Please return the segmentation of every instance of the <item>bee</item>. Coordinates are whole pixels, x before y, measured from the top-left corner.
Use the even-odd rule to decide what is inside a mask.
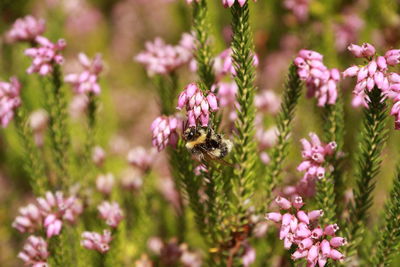
[[[224,139],[222,135],[214,132],[214,130],[210,127],[188,127],[184,132],[183,137],[186,142],[186,147],[192,154],[197,160],[201,162],[205,160],[208,161],[217,161],[226,165],[231,165],[230,163],[226,162],[223,158],[232,150],[233,144],[230,140]]]

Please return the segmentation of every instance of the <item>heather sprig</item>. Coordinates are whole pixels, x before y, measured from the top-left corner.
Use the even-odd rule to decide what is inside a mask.
[[[254,136],[254,121],[255,117],[254,98],[256,88],[254,84],[255,75],[254,58],[254,50],[253,37],[250,25],[249,15],[250,15],[248,3],[242,5],[236,3],[231,7],[233,36],[231,47],[233,52],[232,57],[234,67],[236,71],[235,81],[238,87],[237,97],[237,101],[239,105],[238,117],[235,123],[236,130],[234,142],[235,144],[232,154],[236,166],[233,172],[235,176],[232,178],[233,188],[233,196],[236,198],[231,206],[235,209],[237,224],[241,224],[245,216],[250,197],[254,194],[255,172],[252,171],[255,166],[257,158],[256,144],[253,142]]]
[[[273,149],[271,155],[271,160],[267,169],[265,181],[266,181],[266,198],[270,201],[271,192],[281,181],[280,175],[282,171],[283,163],[289,153],[288,149],[289,143],[289,136],[293,126],[291,124],[294,118],[295,109],[301,94],[302,87],[301,82],[297,74],[295,65],[290,65],[289,71],[286,82],[282,99],[280,111],[278,114],[276,123],[278,130],[278,140],[277,144]]]
[[[362,242],[365,229],[365,224],[368,217],[368,211],[373,202],[373,191],[376,183],[375,179],[379,172],[382,160],[381,155],[382,150],[387,137],[387,130],[385,129],[387,118],[386,113],[386,104],[381,91],[376,87],[367,94],[369,101],[367,101],[368,107],[364,112],[363,124],[360,135],[359,148],[359,152],[356,154],[358,163],[355,175],[356,186],[354,190],[354,205],[350,210],[350,218],[351,224],[347,227],[349,243],[346,255],[353,256],[357,251]]]
[[[379,233],[379,240],[376,253],[374,256],[373,261],[374,266],[390,266],[394,256],[398,254],[398,250],[400,241],[400,222],[399,218],[400,214],[400,170],[398,166],[396,176],[394,177],[393,186],[390,194],[388,199],[387,199],[385,207],[382,213],[385,219],[384,224]]]
[[[212,51],[210,43],[210,37],[209,35],[210,31],[208,19],[208,8],[206,0],[201,0],[199,1],[195,1],[192,3],[193,7],[193,29],[195,33],[195,45],[196,49],[195,51],[195,55],[197,66],[197,71],[198,75],[203,83],[205,84],[205,88],[210,89],[214,83],[215,79],[213,71],[213,62]]]

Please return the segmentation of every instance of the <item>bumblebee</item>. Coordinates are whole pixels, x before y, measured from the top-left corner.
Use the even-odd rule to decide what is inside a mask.
[[[213,129],[209,127],[190,127],[185,130],[183,137],[186,142],[186,147],[198,161],[209,161],[214,160],[224,164],[231,165],[223,159],[232,149],[233,145],[231,141],[223,138],[224,137],[220,134],[215,133]]]

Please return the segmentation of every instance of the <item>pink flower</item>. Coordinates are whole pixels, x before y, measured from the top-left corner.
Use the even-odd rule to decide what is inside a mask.
[[[96,187],[98,191],[105,195],[110,195],[112,191],[112,189],[114,185],[114,178],[113,174],[109,173],[104,175],[99,175],[96,180]]]
[[[44,33],[45,29],[45,21],[42,19],[37,19],[30,15],[25,16],[25,17],[17,19],[14,23],[12,27],[6,34],[6,40],[11,43],[18,42],[22,42],[26,41],[29,42],[33,42],[36,37]]]
[[[16,77],[11,77],[9,83],[5,82],[0,82],[0,124],[3,128],[7,127],[14,115],[16,109],[20,106],[21,102],[20,93],[21,85]]]
[[[307,97],[314,97],[318,99],[318,106],[324,106],[328,104],[331,105],[336,103],[337,95],[337,84],[340,80],[340,74],[337,69],[333,69],[329,70],[322,62],[323,56],[315,51],[307,50],[301,50],[298,55],[294,62],[298,69],[298,74],[301,80],[306,81],[307,93]]]
[[[83,94],[91,92],[96,95],[100,93],[101,89],[99,83],[99,76],[103,68],[103,64],[102,59],[100,54],[97,54],[92,61],[84,53],[80,53],[78,56],[80,64],[81,64],[84,70],[80,73],[69,74],[65,76],[64,81],[72,85],[75,93],[79,94]]]
[[[123,218],[123,213],[119,206],[120,205],[116,202],[109,203],[111,202],[105,201],[104,201],[98,206],[98,210],[102,219],[105,220],[106,224],[114,228],[116,228],[119,224]]]
[[[277,143],[278,139],[278,130],[275,126],[265,130],[262,128],[257,128],[255,137],[258,142],[259,150],[263,151],[263,150],[271,148]]]
[[[127,157],[129,164],[140,169],[141,171],[146,172],[151,169],[151,168],[154,163],[156,152],[154,148],[149,150],[147,150],[140,146],[135,148],[134,148],[129,151]]]
[[[244,253],[242,257],[242,262],[245,267],[251,266],[251,264],[255,262],[256,258],[256,250],[248,244],[246,243],[244,247]]]
[[[186,33],[183,34],[180,42],[178,45],[174,46],[166,44],[161,38],[157,38],[152,42],[146,42],[146,50],[138,54],[134,59],[145,66],[149,76],[154,76],[152,75],[159,74],[164,75],[176,70],[183,65],[189,63],[193,59],[194,43],[194,39],[192,35]]]
[[[281,102],[279,96],[271,90],[263,90],[263,91],[255,96],[254,104],[258,110],[258,111],[265,112],[272,115],[276,114],[279,110]]]
[[[191,4],[194,2],[198,2],[201,0],[186,0],[186,3]]]
[[[94,232],[83,232],[82,235],[83,240],[81,241],[81,245],[85,248],[91,250],[96,250],[101,253],[106,253],[110,248],[110,243],[112,240],[111,232],[108,230],[103,230],[103,234],[102,235],[98,233]]]
[[[291,259],[295,260],[303,258],[307,258],[307,266],[316,266],[317,264],[321,267],[325,266],[328,258],[335,260],[341,260],[345,257],[336,249],[346,244],[345,238],[335,236],[335,232],[339,229],[336,224],[332,224],[325,227],[324,230],[317,224],[317,219],[324,213],[320,210],[311,211],[307,213],[299,208],[291,208],[296,206],[295,202],[303,202],[298,199],[291,202],[291,203],[286,199],[277,196],[276,201],[279,207],[280,206],[284,213],[283,215],[277,212],[271,212],[267,214],[266,219],[274,221],[276,223],[280,224],[280,239],[284,241],[284,247],[288,250],[294,246],[294,252]],[[282,206],[282,200],[286,204]]]
[[[200,125],[204,127],[208,125],[211,112],[215,112],[219,109],[218,102],[216,97],[211,91],[205,96],[198,86],[194,83],[191,83],[184,89],[179,96],[177,108],[179,110],[186,108],[188,121],[188,125],[191,127],[198,125]]]
[[[27,74],[38,73],[43,76],[45,76],[52,72],[56,64],[63,64],[64,60],[63,56],[59,52],[65,48],[66,44],[64,40],[60,39],[55,43],[50,42],[48,39],[42,36],[37,36],[34,41],[40,46],[26,49],[25,54],[33,59],[32,64],[27,70]]]
[[[225,8],[230,7],[232,7],[235,3],[236,2],[242,7],[246,4],[247,0],[222,0],[222,4],[223,4]],[[256,2],[256,0],[253,1]]]
[[[18,216],[13,223],[13,225],[19,232],[32,232],[39,229],[43,226],[44,227],[48,238],[49,238],[60,233],[62,229],[63,221],[67,221],[71,223],[75,222],[77,216],[82,213],[82,204],[74,197],[65,198],[62,192],[58,191],[56,193],[46,192],[45,197],[41,197],[37,198],[37,205],[32,204],[20,209],[20,216]]]
[[[122,187],[127,190],[132,191],[136,191],[140,189],[142,187],[143,183],[143,179],[142,174],[138,171],[140,170],[130,168],[130,169],[125,170],[122,175],[121,182]]]
[[[46,111],[42,109],[40,109],[35,111],[30,114],[29,119],[29,123],[33,133],[34,137],[35,144],[39,147],[42,147],[44,143],[44,135],[48,125],[49,119],[48,115]]]
[[[95,165],[99,167],[101,167],[104,163],[106,156],[106,154],[103,148],[99,146],[95,146],[92,151],[92,160]]]
[[[343,20],[339,23],[334,25],[335,35],[335,44],[336,48],[340,51],[345,51],[349,43],[357,42],[359,31],[364,27],[364,22],[357,14],[353,13],[343,14]]]
[[[305,173],[303,177],[303,181],[312,180],[316,178],[321,179],[325,176],[325,169],[323,165],[325,161],[325,157],[333,155],[337,145],[334,141],[327,144],[322,143],[319,138],[314,132],[309,134],[311,142],[305,139],[300,140],[303,146],[302,155],[303,161],[298,165],[297,170]]]
[[[157,148],[159,152],[161,151],[168,145],[175,147],[177,143],[178,139],[178,135],[177,131],[179,126],[179,122],[177,117],[171,116],[161,116],[156,118],[153,122],[151,126],[152,136],[152,142],[153,146]]]
[[[308,14],[309,10],[310,0],[284,0],[284,5],[288,10],[292,11],[295,16],[299,21],[303,22],[307,20],[308,18]]]
[[[32,236],[29,236],[24,245],[23,250],[23,251],[18,254],[18,258],[20,258],[27,266],[40,267],[48,267],[47,260],[49,256],[48,247],[48,246],[45,240],[41,237],[39,237],[31,235]]]
[[[19,209],[19,211],[20,215],[16,217],[13,223],[12,222],[12,227],[17,229],[19,232],[23,233],[27,232],[31,233],[40,228],[42,223],[43,218],[41,212],[37,206],[33,204],[28,204],[28,205]]]

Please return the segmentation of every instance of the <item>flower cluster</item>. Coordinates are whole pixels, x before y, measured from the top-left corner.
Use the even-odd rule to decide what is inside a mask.
[[[335,104],[337,99],[337,84],[340,79],[340,73],[337,69],[333,69],[329,70],[323,63],[323,56],[319,53],[310,50],[306,50],[302,49],[299,53],[294,62],[298,69],[298,74],[301,80],[306,81],[307,91],[307,97],[314,97],[318,99],[318,106],[322,106]]]
[[[108,174],[103,174],[99,175],[96,179],[96,187],[98,191],[107,196],[111,194],[112,189],[114,185],[114,175],[111,173],[106,173]]]
[[[45,21],[42,19],[37,19],[30,15],[28,15],[23,18],[17,19],[14,23],[11,29],[7,32],[6,36],[6,40],[11,43],[18,42],[22,42],[26,41],[29,42],[33,42],[36,37],[44,33],[45,29]]]
[[[75,196],[65,198],[62,192],[58,191],[54,194],[51,192],[47,192],[44,197],[37,198],[37,205],[29,204],[25,207],[23,207],[19,210],[20,214],[13,222],[12,226],[22,233],[28,232],[31,233],[44,227],[46,232],[47,238],[60,234],[64,220],[71,223],[75,222],[77,216],[82,213],[82,205]]]
[[[210,113],[218,110],[218,104],[216,96],[211,92],[210,92],[205,96],[199,87],[195,83],[191,83],[184,89],[179,96],[177,108],[179,110],[186,108],[188,120],[188,124],[190,127],[195,126],[199,124],[202,126],[207,126],[209,122],[210,117]]]
[[[325,266],[329,258],[333,260],[344,260],[344,255],[336,249],[346,244],[346,239],[336,236],[335,234],[339,228],[336,224],[332,224],[322,227],[317,224],[317,219],[324,214],[322,210],[315,210],[307,213],[300,208],[304,205],[302,197],[296,197],[291,201],[282,197],[277,197],[275,201],[276,203],[284,213],[276,212],[266,213],[266,219],[281,224],[280,229],[279,238],[284,241],[284,245],[285,249],[289,249],[294,245],[296,249],[291,258],[295,260],[303,258],[307,259],[308,266],[312,267],[318,265],[321,267]]]
[[[119,224],[123,218],[123,213],[118,203],[117,202],[113,202],[111,203],[107,201],[104,201],[98,206],[98,210],[102,219],[105,220],[106,224],[114,228],[116,228]]]
[[[368,60],[368,64],[361,66],[351,66],[343,72],[343,76],[357,77],[357,83],[353,91],[354,95],[353,104],[355,106],[362,104],[367,108],[367,99],[366,92],[371,90],[375,87],[381,90],[383,95],[392,99],[395,103],[392,108],[391,113],[395,118],[395,129],[400,129],[400,110],[399,106],[400,96],[400,75],[394,72],[389,72],[389,67],[398,65],[400,62],[400,49],[395,49],[387,51],[384,56],[376,55],[376,51],[375,47],[367,43],[365,43],[360,46],[352,44],[347,48],[356,57]]]
[[[177,143],[178,139],[178,135],[177,131],[179,126],[179,122],[177,117],[171,116],[163,116],[165,115],[157,117],[151,124],[152,138],[152,142],[153,146],[157,148],[159,152],[163,150],[168,145],[175,147]]]
[[[94,232],[83,232],[82,235],[83,240],[81,241],[81,245],[87,249],[91,250],[95,250],[101,253],[105,253],[109,250],[110,246],[109,245],[112,240],[111,232],[108,230],[103,230],[103,234],[101,234]]]
[[[298,20],[302,22],[306,21],[308,18],[308,14],[309,10],[310,0],[284,0],[284,7],[291,11]]]
[[[325,176],[325,167],[323,166],[325,162],[325,157],[328,156],[333,155],[337,146],[335,142],[331,142],[327,144],[323,144],[315,133],[311,133],[309,134],[311,142],[305,139],[300,140],[303,146],[302,155],[303,160],[297,168],[298,171],[305,172],[303,180],[312,180],[316,178],[321,179]]]
[[[130,165],[139,169],[143,172],[145,172],[149,171],[154,163],[154,160],[156,153],[155,149],[146,150],[146,149],[140,146],[132,149],[128,152],[127,159]]]
[[[165,75],[174,71],[183,65],[189,63],[193,58],[194,44],[194,40],[192,35],[186,33],[182,35],[181,40],[179,44],[175,46],[166,44],[161,38],[157,38],[152,42],[146,42],[146,50],[138,54],[134,59],[146,67],[147,71],[150,76],[157,74]]]
[[[236,2],[242,7],[244,6],[247,1],[248,0],[222,0],[222,4],[223,4],[225,8],[230,7],[232,7],[235,3]],[[254,0],[255,3],[258,0]]]
[[[21,85],[16,77],[12,77],[9,82],[0,82],[0,125],[3,127],[7,127],[14,115],[15,109],[19,107],[21,103],[20,95],[20,91]]]
[[[64,80],[72,85],[75,93],[80,94],[88,93],[99,94],[101,90],[100,86],[98,82],[99,78],[99,75],[103,69],[103,64],[102,59],[100,54],[97,54],[92,61],[83,53],[79,53],[78,58],[80,63],[84,69],[81,73],[77,74],[77,73],[66,75]]]
[[[33,236],[34,235],[30,236],[29,236],[24,245],[23,250],[23,251],[18,254],[18,258],[19,258],[27,265],[35,267],[48,267],[47,260],[50,254],[49,255],[48,249],[48,245],[46,241],[41,237]]]
[[[62,39],[58,39],[57,43],[53,43],[46,38],[42,36],[37,36],[34,41],[40,46],[26,49],[25,54],[33,59],[32,64],[27,70],[27,74],[38,73],[43,76],[47,75],[53,71],[55,64],[63,64],[64,60],[63,56],[58,52],[62,51],[65,47],[67,43]]]

